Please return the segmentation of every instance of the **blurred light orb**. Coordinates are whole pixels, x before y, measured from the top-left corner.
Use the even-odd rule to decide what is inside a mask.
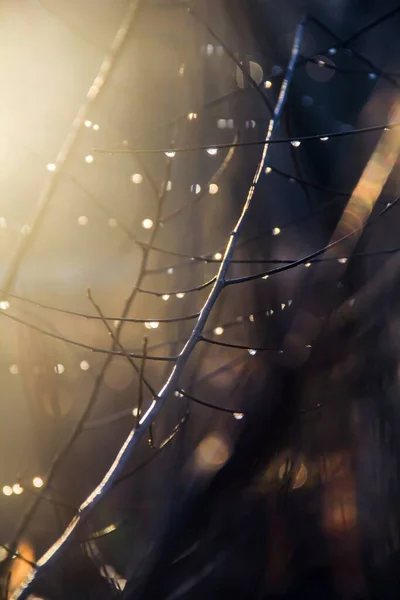
[[[82,215],[78,217],[77,221],[80,226],[86,226],[88,223],[88,217],[84,215]]]
[[[19,371],[18,365],[14,364],[13,364],[9,366],[9,371],[12,375],[16,375],[20,372]]]
[[[108,220],[108,224],[110,228],[114,228],[117,227],[118,223],[117,219],[113,218],[111,218]]]
[[[165,155],[169,158],[174,158],[176,156],[176,152],[172,151],[169,151],[165,152]]]
[[[152,328],[150,322],[145,322],[144,324],[146,329],[150,329]]]
[[[295,141],[291,141],[292,146],[297,147],[299,147],[301,144],[302,143],[298,140],[293,140]]]
[[[13,494],[13,490],[11,486],[7,485],[5,485],[4,487],[3,485],[2,491],[5,496],[11,496]]]
[[[214,254],[213,258],[216,260],[221,260],[223,255],[221,254],[223,253],[218,252]]]
[[[338,262],[342,264],[346,264],[348,260],[347,258],[343,257],[344,258],[340,258],[339,257]]]
[[[169,275],[173,274],[174,270],[171,266],[170,268],[167,269],[167,272]]]
[[[143,179],[143,177],[140,173],[139,173],[132,174],[131,179],[131,180],[134,184],[138,184],[142,183]]]
[[[227,126],[227,120],[225,119],[218,119],[217,123],[217,127],[220,129],[225,129]]]
[[[60,374],[64,373],[65,369],[64,365],[60,363],[59,363],[55,365],[54,369],[55,373]]]
[[[324,141],[323,142],[328,140],[330,138],[326,136],[327,137],[322,137],[321,136],[320,141]]]
[[[281,231],[279,227],[275,227],[272,231],[272,233],[274,236],[279,235]]]
[[[1,301],[0,302],[0,309],[2,310],[6,310],[11,307],[9,301],[5,300]]]
[[[170,297],[170,295],[168,294],[163,294],[161,297],[163,301],[168,301]]]
[[[159,322],[153,321],[154,322],[150,322],[150,328],[153,329],[157,329],[159,326]]]
[[[138,409],[137,407],[132,410],[132,415],[135,417],[139,416],[138,415]]]
[[[89,155],[91,154],[87,155],[86,154],[85,159],[84,159],[87,164],[90,164],[94,162],[94,158],[93,155]]]
[[[201,186],[198,184],[193,184],[190,189],[192,193],[196,194],[196,195],[200,193],[201,191]]]
[[[242,420],[244,416],[244,413],[239,412],[235,412],[233,415],[234,419],[237,420]]]
[[[274,65],[272,68],[271,73],[273,76],[277,76],[281,74],[282,74],[283,70],[281,69],[283,68],[278,65]]]
[[[14,494],[19,495],[23,493],[23,488],[20,483],[17,483],[13,485],[12,490]]]
[[[333,47],[329,49],[328,52],[329,55],[335,55],[337,51],[336,48]]]
[[[7,228],[7,222],[5,217],[0,217],[0,228],[3,229]]]
[[[200,442],[195,452],[195,464],[198,470],[204,472],[214,472],[220,469],[227,461],[230,455],[230,449],[227,443],[220,434],[214,433],[208,436]]]
[[[335,64],[332,60],[324,56],[317,55],[313,57],[314,62],[307,62],[306,67],[306,71],[309,77],[315,81],[321,83],[327,82],[334,76],[335,72],[334,68]]]
[[[302,462],[299,466],[293,468],[293,472],[291,473],[292,487],[293,490],[301,488],[305,484],[307,480],[308,473],[305,466]],[[282,479],[289,474],[288,466],[285,461],[279,469],[279,478]]]
[[[99,131],[100,127],[98,124],[94,124],[93,126],[93,130],[95,131]]]
[[[307,96],[307,95],[302,97],[301,102],[302,106],[308,108],[312,106],[314,102],[313,98],[311,96]]]
[[[86,371],[90,369],[90,364],[85,360],[84,360],[80,362],[80,369],[84,371]]]
[[[234,127],[234,120],[232,119],[228,119],[227,122],[227,126],[229,129],[233,129]]]
[[[211,156],[213,156],[217,155],[218,151],[218,149],[216,148],[209,148],[208,150],[207,148],[207,153]]]
[[[191,112],[188,115],[188,120],[196,120],[198,116],[197,113]]]
[[[214,334],[219,336],[223,334],[224,332],[224,328],[220,326],[219,326],[217,327],[213,330],[213,332]]]
[[[270,89],[272,86],[272,82],[270,80],[266,80],[264,83],[264,88],[266,89]]]
[[[250,121],[246,121],[245,125],[247,129],[254,128],[256,127],[256,121],[254,120],[248,120]]]
[[[34,477],[32,482],[34,487],[37,488],[41,488],[44,484],[44,482],[42,478],[38,476]]]
[[[90,128],[92,126],[92,122],[89,120],[85,120],[84,125],[86,126],[84,127]]]
[[[267,173],[267,175],[271,173],[272,172],[272,168],[268,166],[267,168],[266,166],[265,173],[266,175]]]
[[[168,181],[166,186],[166,190],[169,191],[173,190],[172,189],[172,181]]]
[[[142,226],[143,228],[148,230],[152,228],[153,226],[153,221],[149,218],[147,218],[142,221]]]
[[[28,224],[24,224],[21,229],[21,234],[24,235],[29,235],[31,230],[31,228]]]
[[[108,388],[118,391],[124,391],[128,386],[132,384],[133,376],[133,371],[131,366],[128,362],[121,359],[113,361],[110,366],[105,375],[105,382]]]
[[[49,172],[54,172],[56,169],[56,165],[53,163],[48,163],[46,167]]]
[[[308,262],[303,265],[307,268],[311,267],[311,264],[313,263]]]
[[[185,295],[185,293],[181,292],[180,292],[176,294],[176,297],[179,299],[183,299]]]
[[[248,349],[248,353],[253,356],[256,355],[257,351],[258,350],[252,349]]]
[[[219,186],[217,184],[213,183],[212,182],[209,186],[209,192],[212,196],[213,195],[217,194],[219,190]]]
[[[250,60],[246,66],[246,70],[250,75],[253,81],[259,85],[262,81],[264,76],[263,70],[259,63]],[[237,85],[240,89],[244,89],[245,85],[245,78],[242,70],[237,65],[236,70],[236,81]]]
[[[368,74],[368,78],[371,80],[375,80],[377,78],[377,74],[372,72]]]
[[[205,48],[206,55],[208,56],[212,56],[214,52],[214,46],[211,44],[207,44]]]

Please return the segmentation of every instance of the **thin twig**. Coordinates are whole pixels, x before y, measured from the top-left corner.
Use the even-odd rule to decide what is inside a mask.
[[[87,294],[89,300],[92,304],[95,309],[98,313],[112,340],[114,345],[116,345],[120,350],[122,355],[127,359],[129,363],[137,374],[139,375],[140,381],[144,383],[152,395],[155,397],[156,393],[154,389],[144,376],[141,369],[138,367],[119,339],[115,334],[103,316],[100,306],[94,301],[92,293],[90,289],[88,289]],[[142,356],[142,361],[146,360],[145,359],[145,355]]]

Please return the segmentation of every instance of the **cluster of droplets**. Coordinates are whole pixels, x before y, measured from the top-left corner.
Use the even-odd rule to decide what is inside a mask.
[[[2,489],[3,495],[8,496],[17,495],[21,495],[24,491],[24,487],[23,482],[19,481],[12,485],[4,485]],[[44,486],[44,482],[41,476],[35,476],[30,483],[34,488],[38,489]]]

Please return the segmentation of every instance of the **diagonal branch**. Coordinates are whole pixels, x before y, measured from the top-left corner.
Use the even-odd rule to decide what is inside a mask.
[[[132,429],[124,442],[112,464],[102,480],[85,501],[80,505],[78,514],[71,521],[61,536],[38,561],[38,571],[32,571],[17,590],[13,594],[10,600],[16,600],[27,597],[31,584],[50,562],[54,560],[72,539],[73,533],[87,518],[97,504],[112,487],[114,482],[119,476],[132,452],[144,433],[160,411],[169,395],[177,386],[179,378],[201,336],[209,316],[220,294],[225,286],[225,278],[240,234],[247,219],[255,192],[266,163],[270,141],[282,111],[293,75],[296,62],[298,56],[305,23],[304,18],[297,27],[291,54],[285,77],[282,83],[276,106],[268,126],[262,154],[241,213],[229,238],[218,272],[216,280],[190,336],[187,341],[169,377],[157,396],[157,400],[153,399],[149,408],[139,421],[139,426]]]

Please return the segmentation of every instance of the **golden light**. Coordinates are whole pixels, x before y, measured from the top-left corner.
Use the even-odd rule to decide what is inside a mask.
[[[159,322],[153,321],[154,322],[150,322],[150,328],[155,329],[157,329],[159,326]]]
[[[216,260],[221,260],[223,255],[221,254],[223,253],[217,252],[219,253],[215,253],[213,258]]]
[[[23,493],[23,488],[20,483],[17,483],[12,486],[12,492],[17,495],[19,495]]]
[[[271,173],[272,172],[272,168],[268,166],[267,168],[266,166],[265,173],[266,175],[267,173],[267,175]]]
[[[93,130],[95,131],[99,131],[100,127],[98,124],[94,124],[93,126]]]
[[[153,226],[153,221],[149,218],[147,218],[142,221],[142,227],[147,230],[152,228]]]
[[[80,369],[84,371],[86,371],[90,369],[90,364],[85,360],[84,360],[80,362]]]
[[[93,155],[86,155],[85,158],[85,162],[88,164],[90,164],[94,162],[94,158]]]
[[[219,186],[217,184],[213,183],[212,182],[209,186],[209,193],[213,195],[217,193],[219,189]]]
[[[275,227],[272,231],[272,233],[274,236],[279,235],[281,231],[279,227]]]
[[[235,412],[233,415],[233,417],[237,420],[242,420],[244,416],[244,414],[240,412]]]
[[[13,364],[9,367],[9,371],[12,375],[16,375],[20,372],[19,371],[18,365],[14,364]]]
[[[7,310],[10,306],[10,305],[9,301],[5,300],[4,301],[0,301],[0,309],[3,310]]]
[[[80,226],[86,226],[88,223],[88,217],[83,215],[82,215],[78,217],[77,221]]]
[[[183,299],[185,295],[183,292],[179,292],[181,293],[177,293],[176,296],[179,299]]]
[[[219,326],[217,327],[213,330],[213,332],[214,334],[219,336],[223,334],[224,332],[224,331],[223,327]]]
[[[165,155],[169,158],[174,158],[176,156],[176,152],[172,151],[167,151],[169,152],[165,152]]]
[[[54,369],[55,373],[60,374],[64,373],[65,369],[64,365],[60,363],[59,363],[55,365]]]
[[[212,433],[200,442],[195,452],[195,465],[198,470],[202,472],[214,472],[220,469],[227,461],[230,455],[230,449],[228,443],[220,434]]]
[[[41,488],[44,484],[44,482],[42,478],[38,476],[34,477],[32,482],[34,487],[37,488]]]
[[[85,120],[84,125],[86,126],[84,127],[90,128],[92,124],[93,123],[89,120]]]
[[[267,89],[270,89],[272,86],[272,82],[270,80],[266,80],[264,83],[264,87]]]
[[[138,184],[142,183],[143,179],[143,177],[140,173],[136,173],[131,176],[131,180],[134,184]]]
[[[53,163],[48,163],[46,167],[49,172],[54,172],[56,169],[56,165]]]
[[[161,298],[162,298],[163,301],[168,301],[170,297],[170,295],[168,294],[163,294]]]
[[[7,485],[5,485],[4,487],[3,485],[2,491],[5,496],[11,496],[13,494],[13,490],[11,486]]]
[[[188,114],[188,119],[191,120],[196,120],[197,118],[197,113],[192,112]]]
[[[256,355],[257,351],[254,349],[248,349],[248,353],[253,356]]]
[[[212,156],[213,156],[217,155],[218,151],[218,149],[216,148],[209,148],[208,150],[207,148],[207,153]]]

